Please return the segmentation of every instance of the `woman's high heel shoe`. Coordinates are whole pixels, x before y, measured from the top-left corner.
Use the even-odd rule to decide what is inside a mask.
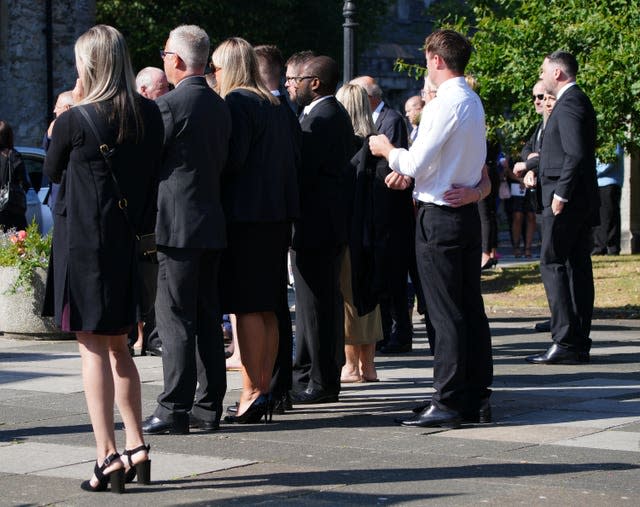
[[[229,415],[225,416],[224,420],[226,423],[247,424],[252,424],[260,422],[264,416],[266,421],[269,410],[269,401],[267,396],[261,393],[241,415]]]
[[[111,492],[120,494],[124,492],[124,479],[125,477],[124,468],[120,468],[104,475],[104,470],[108,467],[115,461],[120,459],[120,455],[117,453],[113,453],[104,460],[101,466],[96,463],[94,469],[94,474],[98,481],[97,485],[93,486],[90,480],[83,481],[81,484],[81,489],[92,492],[101,492],[106,490],[109,483],[111,483]]]
[[[126,483],[131,483],[137,477],[137,483],[146,485],[150,484],[150,479],[151,461],[147,455],[146,459],[138,463],[134,464],[132,460],[133,455],[141,451],[146,451],[148,454],[150,450],[150,445],[144,445],[144,444],[136,448],[129,450],[124,449],[123,456],[127,457],[129,469],[125,473],[124,479]]]

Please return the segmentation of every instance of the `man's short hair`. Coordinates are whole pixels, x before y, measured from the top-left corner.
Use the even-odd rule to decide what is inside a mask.
[[[339,68],[337,62],[329,56],[321,55],[312,58],[306,63],[304,73],[309,76],[314,76],[318,78],[320,82],[318,89],[319,94],[325,96],[334,94],[336,90],[339,79]]]
[[[472,51],[472,46],[468,39],[456,31],[450,30],[437,30],[429,35],[425,41],[425,49],[427,53],[440,56],[451,71],[463,75],[470,58]]]
[[[139,93],[141,91],[142,87],[149,88],[155,84],[154,80],[160,73],[165,74],[162,70],[156,67],[146,67],[140,70],[136,76],[136,88]]]
[[[286,62],[284,66],[296,66],[304,64],[314,57],[316,56],[314,51],[309,50],[293,53]]]
[[[578,63],[574,55],[566,51],[558,50],[551,53],[546,56],[549,62],[560,67],[565,74],[571,79],[575,79],[577,75],[578,71]]]
[[[370,76],[358,76],[350,81],[351,84],[357,84],[365,89],[369,97],[373,97],[377,98],[381,100],[383,95],[383,91],[375,79]]]
[[[185,64],[189,70],[197,70],[205,67],[209,57],[210,41],[206,32],[201,28],[195,25],[181,25],[170,32],[169,39],[171,46],[171,50],[175,51]]]
[[[279,82],[283,72],[284,66],[284,59],[281,52],[277,46],[273,45],[261,45],[254,48],[258,61],[259,69],[263,80],[268,81],[267,86],[271,86],[271,83]]]
[[[270,67],[279,69],[280,73],[284,67],[284,59],[281,52],[277,46],[273,45],[259,45],[254,48],[258,58],[263,59],[268,63]]]

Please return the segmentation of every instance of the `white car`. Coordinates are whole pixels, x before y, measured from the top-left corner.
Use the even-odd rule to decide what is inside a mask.
[[[27,200],[27,210],[26,215],[27,223],[31,223],[34,217],[38,226],[41,234],[47,234],[53,226],[53,222],[52,213],[48,202],[50,190],[48,179],[43,186],[43,167],[45,155],[45,151],[41,148],[16,146],[15,148],[20,154],[25,164],[25,167],[31,182],[31,186],[27,192],[26,196]]]

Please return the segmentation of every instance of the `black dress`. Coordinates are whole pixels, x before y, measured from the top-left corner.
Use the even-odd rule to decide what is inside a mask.
[[[243,313],[276,311],[281,296],[283,280],[282,275],[286,270],[286,257],[291,235],[291,222],[299,214],[297,172],[300,156],[299,148],[300,130],[296,120],[289,108],[276,105],[248,90],[239,89],[228,94],[225,99],[231,112],[232,126],[228,163],[222,178],[222,196],[227,225],[227,248],[223,254],[220,272],[221,298],[223,313]]]
[[[149,218],[155,207],[156,178],[163,139],[162,121],[157,106],[151,101],[138,97],[144,128],[143,134],[138,141],[133,138],[117,145],[116,122],[109,120],[112,104],[108,101],[83,106],[91,116],[104,143],[116,148],[111,164],[122,194],[127,198],[129,222],[118,205],[114,183],[98,147],[99,143],[87,122],[76,108],[62,114],[55,123],[52,141],[45,160],[44,172],[54,183],[61,183],[54,209],[54,232],[44,311],[45,315],[54,315],[57,324],[67,331],[92,332],[98,334],[122,334],[136,323],[136,311],[139,295],[138,262],[131,223],[139,233],[152,232],[153,226]]]

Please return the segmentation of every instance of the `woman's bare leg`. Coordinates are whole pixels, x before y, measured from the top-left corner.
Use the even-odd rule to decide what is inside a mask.
[[[141,387],[139,375],[134,361],[128,353],[126,342],[126,335],[120,336],[111,336],[109,343],[110,360],[115,389],[115,400],[125,427],[125,449],[131,450],[144,444],[141,426],[142,413],[141,408]],[[134,464],[146,458],[146,450],[135,454]]]
[[[117,451],[114,427],[114,381],[110,361],[110,336],[81,333],[76,333],[81,357],[83,383],[87,405],[96,444],[96,457],[98,464],[102,464],[105,458]],[[105,469],[106,474],[123,466],[117,462]],[[122,338],[127,357],[131,359],[126,346],[126,336]],[[94,475],[91,479],[92,487],[97,485],[97,479]]]

